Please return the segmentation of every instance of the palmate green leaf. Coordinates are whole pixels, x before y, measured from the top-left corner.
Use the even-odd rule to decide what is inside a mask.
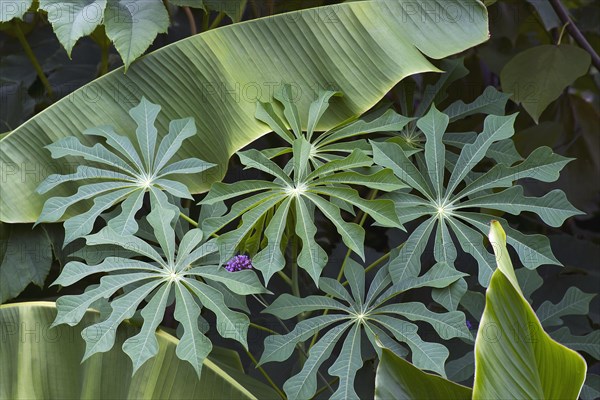
[[[456,337],[460,337],[468,339],[473,339],[466,326],[465,316],[462,312],[454,311],[443,314],[438,314],[429,310],[421,303],[412,302],[408,303],[392,304],[381,307],[376,311],[376,314],[392,314],[401,315],[413,321],[423,321],[427,322],[434,328],[441,338],[447,340]]]
[[[386,110],[383,114],[374,118],[365,117],[365,119],[356,120],[334,128],[322,134],[316,142],[317,150],[322,149],[328,145],[353,137],[369,133],[396,131],[402,130],[412,119],[408,118],[396,113],[392,110]]]
[[[493,86],[488,86],[480,96],[474,101],[472,103],[466,104],[461,100],[459,100],[444,109],[443,113],[447,115],[451,122],[476,114],[487,114],[500,115],[504,113],[505,107],[510,95],[500,92]]]
[[[540,305],[536,313],[541,323],[545,327],[555,326],[564,324],[560,317],[568,315],[587,315],[589,311],[589,307],[590,303],[595,296],[595,294],[585,293],[576,287],[569,287],[561,301],[555,304],[549,301],[546,301]]]
[[[573,216],[583,214],[571,205],[562,191],[558,189],[553,190],[541,198],[529,197],[524,197],[522,186],[515,186],[501,192],[474,198],[461,203],[456,209],[460,209],[478,207],[501,210],[516,215],[520,214],[523,211],[533,212],[539,215],[542,220],[549,225],[555,227],[561,226],[566,219]]]
[[[470,379],[474,374],[474,352],[469,350],[465,355],[461,357],[451,361],[446,364],[446,368],[448,379],[454,382],[463,382]]]
[[[254,272],[247,270],[239,271],[233,274],[218,266],[203,266],[189,269],[188,274],[202,277],[206,279],[223,283],[231,291],[240,295],[245,295],[261,293],[269,293],[262,285]]]
[[[151,282],[146,282],[134,289],[112,300],[110,304],[112,309],[110,315],[106,319],[101,322],[85,328],[82,332],[82,336],[86,342],[86,350],[82,359],[83,362],[92,355],[98,353],[102,353],[108,351],[113,347],[116,335],[116,329],[124,320],[132,317],[140,304],[146,297],[160,285],[160,282],[153,281]]]
[[[327,196],[339,198],[356,207],[364,211],[378,223],[383,226],[389,227],[402,228],[395,210],[393,202],[386,200],[379,199],[375,200],[366,200],[360,197],[357,191],[349,188],[323,186],[319,186],[310,187],[310,191],[316,193]]]
[[[67,136],[82,138],[81,132],[90,127],[109,125],[133,139],[136,124],[128,117],[128,110],[137,103],[140,93],[163,108],[155,124],[161,137],[165,134],[170,120],[188,116],[195,118],[199,132],[177,153],[177,160],[194,157],[221,165],[203,179],[191,176],[178,178],[195,194],[207,190],[211,183],[223,178],[230,155],[272,129],[254,118],[256,107],[254,100],[270,102],[274,82],[293,82],[302,95],[296,103],[301,115],[305,115],[320,88],[330,87],[344,93],[322,116],[316,129],[326,130],[371,108],[400,80],[412,74],[436,70],[426,57],[440,59],[488,40],[486,9],[477,1],[431,0],[427,6],[445,12],[460,9],[474,17],[471,24],[426,20],[405,12],[406,0],[372,0],[334,5],[319,9],[317,19],[314,10],[304,10],[227,26],[191,37],[141,58],[130,66],[126,75],[118,70],[97,80],[48,108],[2,138],[0,163],[16,167],[15,174],[7,177],[0,190],[0,220],[6,222],[35,222],[48,196],[33,197],[38,180],[21,181],[21,174],[28,163],[47,166],[49,174],[60,172],[60,166],[39,148]],[[256,99],[241,101],[244,92],[255,87],[261,90]],[[52,195],[63,196],[75,191],[76,185],[71,183]],[[336,15],[336,23],[327,23],[322,16]],[[294,35],[299,26],[306,35]],[[257,48],[257,41],[269,44]],[[94,93],[94,101],[88,101],[90,93]],[[85,206],[72,210],[79,213]]]
[[[100,299],[108,299],[120,289],[124,289],[124,294],[110,301],[111,309],[104,320],[83,330],[82,334],[87,344],[84,360],[94,354],[108,351],[114,346],[116,329],[123,321],[132,317],[143,301],[148,301],[142,308],[141,314],[144,320],[140,333],[133,339],[125,342],[123,349],[133,361],[134,372],[159,351],[153,332],[163,318],[172,290],[175,298],[175,317],[182,325],[184,333],[176,351],[177,356],[191,363],[199,376],[203,361],[212,349],[211,342],[199,331],[200,304],[213,312],[217,318],[217,329],[221,336],[234,339],[247,346],[248,317],[229,308],[230,304],[238,308],[246,308],[233,294],[254,294],[266,293],[253,271],[244,271],[240,274],[226,272],[215,265],[205,264],[218,249],[214,242],[202,242],[203,236],[200,230],[191,230],[184,235],[177,248],[174,226],[179,215],[179,208],[168,203],[165,195],[158,191],[152,191],[151,196],[152,210],[147,218],[154,239],[159,245],[159,252],[152,246],[132,234],[120,235],[108,225],[97,234],[85,237],[89,246],[106,245],[119,246],[151,261],[142,261],[117,257],[108,257],[99,264],[90,266],[74,261],[68,263],[54,284],[69,286],[91,275],[106,273],[100,280],[100,284],[89,288],[83,294],[62,296],[57,302],[58,314],[53,325],[66,323],[72,326],[78,323],[83,317],[87,308]],[[203,282],[196,280],[197,276],[202,278]]]
[[[433,194],[429,186],[422,175],[418,170],[399,145],[390,142],[378,143],[372,141],[374,162],[378,165],[391,169],[399,179],[407,183],[410,187],[415,188],[429,199],[433,200]]]
[[[299,298],[285,293],[281,295],[268,307],[263,311],[284,319],[289,319],[303,312],[328,309],[349,312],[350,308],[335,300],[328,297],[312,295],[304,298]]]
[[[398,178],[396,178],[392,171],[388,169],[383,169],[373,174],[367,175],[356,172],[339,172],[320,178],[318,182],[323,185],[352,184],[366,186],[376,190],[387,191],[393,191],[402,189],[406,187]]]
[[[338,315],[324,315],[301,321],[296,325],[292,331],[284,335],[272,336],[270,341],[265,341],[265,347],[259,363],[261,365],[267,362],[278,361],[284,361],[290,357],[295,349],[297,344],[306,340],[321,330],[335,323],[338,323],[349,319],[349,316],[337,314]],[[341,326],[348,325],[348,321]]]
[[[449,354],[448,349],[442,344],[423,341],[417,333],[417,326],[413,324],[398,319],[383,315],[378,315],[373,317],[374,320],[390,331],[396,340],[407,343],[411,350],[412,354],[412,361],[418,368],[435,372],[445,377],[444,364]]]
[[[364,260],[364,246],[365,232],[363,228],[357,224],[344,221],[341,216],[341,210],[336,206],[317,195],[310,193],[306,193],[306,197],[315,204],[320,211],[331,221],[332,221],[346,246],[351,249]]]
[[[342,400],[348,399],[357,400],[359,398],[354,388],[355,377],[358,370],[362,367],[363,363],[361,352],[361,330],[359,324],[354,324],[344,341],[338,357],[328,371],[330,375],[339,377],[339,384],[337,389],[331,397],[331,399]]]
[[[495,264],[493,255],[484,247],[482,236],[472,228],[456,219],[449,219],[449,224],[452,228],[463,251],[471,255],[478,262],[478,281],[482,286],[487,287],[493,273]]]
[[[490,240],[494,245],[498,268],[495,272],[486,295],[486,307],[479,328],[475,347],[476,361],[475,381],[473,395],[473,399],[536,398],[549,398],[576,399],[581,391],[586,371],[586,364],[583,358],[575,352],[553,341],[543,328],[528,302],[524,298],[516,278],[506,246],[506,236],[500,224],[495,221],[491,223]],[[494,326],[492,334],[489,326]]]
[[[220,248],[221,262],[225,262],[241,248],[244,241],[253,231],[260,232],[264,230],[267,241],[266,246],[255,243],[256,253],[251,253],[257,269],[261,270],[267,284],[274,273],[285,268],[285,259],[282,247],[286,227],[301,241],[302,247],[298,255],[298,265],[312,277],[316,284],[329,257],[315,240],[317,231],[314,213],[316,209],[335,226],[343,241],[351,250],[364,259],[364,229],[356,224],[345,221],[342,217],[341,210],[354,212],[354,206],[369,215],[378,223],[385,226],[401,227],[392,200],[364,200],[357,191],[346,185],[353,184],[365,186],[374,190],[393,190],[406,186],[388,170],[381,170],[369,175],[360,174],[351,170],[355,168],[370,167],[374,161],[361,150],[355,150],[345,157],[325,163],[311,171],[309,163],[311,147],[302,135],[293,142],[293,157],[285,171],[261,151],[251,150],[239,152],[240,160],[246,167],[254,168],[273,176],[275,181],[241,181],[231,184],[216,183],[201,203],[209,205],[240,196],[251,195],[235,203],[228,214],[204,220],[202,226],[207,233],[216,232],[241,216],[241,224],[235,229],[220,235],[217,241]],[[267,229],[262,226],[268,218]]]
[[[300,372],[287,380],[284,385],[283,388],[289,400],[312,398],[317,389],[317,373],[320,367],[331,355],[337,342],[342,334],[347,330],[351,323],[347,322],[333,328],[320,338],[310,350],[309,355]]]
[[[221,256],[221,261],[225,262],[233,256],[236,252],[236,250],[244,238],[268,211],[284,200],[285,196],[281,194],[268,199],[261,203],[256,205],[243,214],[241,225],[236,229],[221,235],[217,238],[217,243],[219,247]]]
[[[459,279],[451,284],[447,287],[443,288],[436,288],[432,289],[432,299],[439,304],[443,306],[446,310],[451,311],[457,310],[459,304],[461,299],[467,291],[468,285],[464,279]]]
[[[342,347],[328,370],[330,375],[339,377],[339,384],[334,394],[336,398],[357,398],[354,386],[356,373],[363,364],[361,343],[371,343],[375,351],[380,354],[379,341],[404,357],[408,353],[400,343],[404,343],[411,349],[413,362],[419,367],[444,375],[444,365],[449,353],[444,345],[425,341],[418,335],[418,326],[403,319],[428,322],[441,337],[448,339],[457,338],[472,339],[467,329],[464,314],[458,311],[447,313],[433,313],[419,303],[386,303],[398,295],[413,288],[426,287],[445,287],[465,276],[445,264],[439,264],[422,276],[404,280],[401,285],[393,285],[385,267],[379,270],[367,291],[365,285],[365,269],[350,258],[343,272],[350,290],[337,281],[329,278],[320,278],[319,288],[331,297],[314,295],[302,298],[283,293],[264,311],[283,319],[289,319],[301,314],[318,310],[327,310],[329,314],[309,317],[298,322],[292,332],[285,335],[276,335],[265,338],[265,348],[259,364],[285,360],[290,357],[299,343],[307,341],[316,334],[320,337],[311,348],[300,372],[286,381],[284,389],[288,397],[294,399],[311,399],[317,390],[316,375],[323,363],[332,356],[337,343]],[[362,340],[363,331],[367,334],[368,342]]]
[[[48,146],[54,158],[60,158],[77,155],[102,167],[79,167],[76,173],[67,175],[50,175],[38,188],[38,193],[45,193],[61,183],[90,179],[103,182],[86,184],[79,187],[76,194],[68,197],[52,197],[45,204],[37,222],[54,222],[60,220],[68,209],[87,199],[94,199],[93,206],[85,212],[65,220],[65,245],[91,232],[95,221],[102,212],[123,200],[121,215],[109,221],[109,226],[119,235],[134,234],[138,227],[134,216],[142,207],[145,192],[157,189],[163,190],[177,197],[190,198],[190,193],[184,184],[164,178],[166,169],[175,166],[168,163],[181,147],[184,141],[196,134],[195,122],[190,118],[171,121],[168,134],[163,138],[157,148],[157,131],[155,123],[161,107],[142,98],[141,102],[130,110],[130,115],[137,125],[136,134],[137,142],[141,156],[128,138],[117,134],[112,127],[103,126],[86,130],[84,134],[103,137],[112,150],[99,143],[90,148],[81,144],[77,138],[70,137]],[[201,173],[215,165],[196,159],[187,159],[194,164],[187,165],[185,173]]]
[[[161,287],[144,308],[141,315],[144,319],[144,323],[140,332],[136,335],[126,340],[123,344],[123,351],[129,355],[132,360],[134,370],[138,369],[149,359],[158,354],[159,348],[159,344],[155,332],[163,318],[167,304],[168,298],[171,291],[170,283]],[[186,326],[186,331],[191,330],[190,326]],[[180,356],[181,360],[185,358]],[[177,303],[181,304],[182,300]]]
[[[486,154],[486,157],[500,164],[512,165],[517,162],[522,161],[523,157],[519,153],[516,148],[514,142],[510,139],[505,139],[494,143],[490,146]],[[477,139],[477,133],[473,132],[453,133],[449,132],[444,135],[444,143],[449,146],[461,149],[467,144],[472,143]],[[452,152],[447,152],[447,158],[456,158],[456,154]],[[446,159],[447,165],[450,160]],[[452,171],[452,168],[446,168]]]
[[[547,147],[540,147],[535,150],[521,163],[513,167],[500,164],[495,166],[473,182],[468,185],[456,195],[456,198],[462,198],[471,195],[476,192],[494,188],[508,187],[512,186],[514,182],[520,179],[531,178],[544,182],[555,182],[559,177],[560,172],[572,159],[567,158],[553,153],[551,149]]]
[[[50,398],[62,399],[81,398],[98,398],[131,399],[145,396],[153,398],[202,399],[224,398],[233,399],[278,399],[278,395],[271,388],[248,376],[236,365],[241,365],[237,352],[216,347],[205,361],[202,376],[198,380],[196,372],[188,363],[179,359],[176,354],[180,341],[163,331],[151,331],[150,340],[155,338],[158,349],[158,356],[149,360],[132,376],[132,364],[124,352],[113,352],[98,354],[81,363],[81,358],[84,353],[85,343],[81,337],[82,326],[89,326],[103,319],[97,311],[87,310],[79,327],[58,326],[52,329],[52,340],[36,340],[32,334],[22,341],[20,328],[5,336],[0,355],[1,362],[6,368],[0,369],[0,397],[8,399],[35,398],[41,393]],[[7,327],[48,326],[57,315],[55,304],[50,302],[27,302],[4,305],[0,309],[0,325]],[[128,323],[123,323],[117,328],[115,342],[118,347],[126,343],[143,345],[145,339],[141,338],[139,329]],[[156,384],[162,381],[170,383],[167,385]]]
[[[372,300],[373,306],[378,306],[389,300],[398,294],[408,290],[422,287],[441,288],[445,288],[463,277],[468,275],[458,271],[445,262],[439,262],[432,267],[423,275],[416,277],[411,277],[394,284],[382,293],[377,300]],[[390,266],[392,261],[390,261],[387,266]]]
[[[474,143],[465,145],[460,153],[456,166],[450,177],[446,192],[446,196],[450,196],[459,184],[473,167],[484,158],[485,154],[493,143],[503,139],[508,139],[514,135],[514,123],[518,114],[514,114],[510,116],[497,116],[491,115],[487,117],[484,122],[484,129],[482,133],[478,135]]]
[[[265,235],[268,242],[266,246],[260,251],[256,255],[253,259],[253,263],[254,267],[260,270],[267,286],[270,279],[276,272],[284,269],[285,265],[285,257],[282,248],[281,239],[287,225],[287,220],[292,200],[293,199],[289,198],[283,201],[282,205],[278,207],[273,217],[265,230]]]
[[[485,233],[490,220],[495,218],[506,227],[507,239],[508,244],[514,248],[524,266],[529,269],[534,269],[541,265],[549,264],[552,265],[562,265],[556,258],[551,249],[549,239],[542,235],[525,235],[514,229],[509,226],[506,220],[488,214],[465,212],[456,213],[458,218],[463,220],[474,226],[483,233]]]
[[[419,275],[421,266],[420,262],[420,258],[426,246],[436,219],[431,218],[420,225],[414,230],[406,241],[403,247],[395,258],[391,260],[388,267],[393,281],[397,283],[409,278],[413,278]]]
[[[456,245],[476,259],[479,269],[478,280],[481,285],[487,286],[495,267],[493,256],[484,247],[484,236],[490,216],[472,211],[482,208],[518,214],[523,211],[535,213],[551,226],[560,226],[566,218],[580,213],[568,201],[562,191],[554,190],[540,198],[525,197],[521,186],[512,186],[521,179],[528,178],[550,183],[558,179],[560,170],[571,160],[553,153],[548,147],[538,148],[518,164],[511,165],[520,159],[510,156],[510,152],[502,156],[510,162],[497,164],[485,173],[473,172],[485,157],[499,159],[498,155],[490,156],[492,149],[501,153],[500,144],[509,143],[514,131],[513,126],[516,116],[489,116],[485,119],[483,132],[479,134],[434,132],[436,126],[447,126],[444,114],[433,108],[428,114],[417,121],[417,126],[426,133],[425,156],[414,165],[400,145],[392,142],[379,143],[371,142],[375,164],[392,169],[397,177],[411,187],[412,191],[401,190],[386,194],[384,198],[394,201],[397,214],[402,223],[424,217],[429,217],[410,236],[404,249],[390,262],[390,274],[396,284],[406,276],[416,276],[419,272],[421,255],[435,227],[434,253],[436,261],[447,263],[452,266],[457,256]],[[544,264],[561,264],[552,253],[547,239],[539,235],[527,236],[507,226],[508,241],[515,249],[524,265],[532,269]],[[458,282],[451,288],[440,288],[432,293],[435,299],[450,311],[455,310],[465,292],[464,282]],[[444,143],[461,149],[459,155],[444,150]],[[449,175],[441,166],[444,159]],[[442,189],[439,185],[447,181],[446,188]],[[438,191],[444,195],[435,196]]]
[[[435,193],[439,200],[443,194],[443,189],[445,166],[445,147],[442,141],[442,136],[445,133],[449,123],[449,117],[436,109],[434,104],[426,115],[417,121],[417,127],[424,133],[427,140],[425,146],[425,158],[430,180],[433,184]]]
[[[530,48],[518,54],[507,63],[502,70],[500,76],[502,87],[506,92],[513,93],[512,98],[517,104],[521,104],[533,119],[537,123],[543,111],[562,94],[564,90],[578,78],[588,71],[591,61],[589,53],[578,47],[566,44],[556,45],[543,45]]]

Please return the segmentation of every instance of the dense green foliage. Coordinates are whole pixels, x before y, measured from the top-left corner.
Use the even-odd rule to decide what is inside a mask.
[[[598,287],[598,188],[582,181],[599,178],[597,123],[600,61],[593,48],[600,35],[586,14],[600,15],[600,8],[586,1],[562,1],[390,0],[288,2],[284,1],[89,1],[17,0],[0,4],[2,109],[0,223],[0,300],[17,302],[0,307],[4,342],[1,360],[10,372],[0,373],[0,398],[36,397],[44,389],[51,397],[78,396],[330,399],[389,398],[593,398],[600,393]],[[18,340],[29,324],[78,336],[70,348],[63,342]],[[512,12],[533,18],[527,23],[506,18]],[[38,365],[26,361],[35,353],[42,354]],[[60,383],[74,373],[72,385]]]

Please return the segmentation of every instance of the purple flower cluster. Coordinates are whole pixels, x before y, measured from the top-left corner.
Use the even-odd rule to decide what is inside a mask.
[[[230,272],[235,272],[247,269],[252,269],[253,267],[251,259],[246,255],[237,255],[234,257],[225,264],[225,269]]]

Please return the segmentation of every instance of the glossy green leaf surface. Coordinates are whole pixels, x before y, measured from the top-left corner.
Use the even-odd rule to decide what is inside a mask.
[[[534,399],[542,398],[553,399],[577,399],[583,384],[587,368],[585,361],[578,353],[556,342],[543,330],[540,321],[523,295],[516,278],[506,245],[506,235],[498,222],[494,221],[491,225],[490,236],[498,265],[486,294],[486,305],[478,331],[475,348],[476,360],[475,381],[473,395],[473,399],[502,399],[511,398]]]
[[[272,101],[273,90],[282,82],[293,82],[301,94],[296,103],[302,115],[308,110],[319,88],[333,87],[345,94],[320,120],[319,129],[327,129],[372,107],[389,89],[406,76],[420,72],[437,70],[424,57],[441,58],[462,51],[487,39],[487,12],[479,2],[430,0],[423,7],[460,9],[473,16],[472,23],[439,22],[404,12],[404,5],[410,1],[373,0],[328,6],[315,15],[314,10],[304,10],[215,29],[163,48],[135,62],[124,76],[121,68],[89,84],[48,108],[2,138],[0,156],[1,163],[12,167],[1,188],[0,219],[5,222],[32,222],[37,219],[47,196],[34,196],[34,190],[47,176],[64,170],[64,165],[53,161],[43,147],[67,136],[83,139],[81,132],[93,126],[111,125],[120,133],[131,135],[136,126],[128,116],[128,110],[144,96],[151,102],[163,106],[155,124],[161,138],[168,131],[168,121],[186,116],[195,118],[198,132],[178,155],[178,159],[194,157],[220,165],[205,179],[187,178],[183,180],[192,193],[202,192],[224,175],[228,160],[233,153],[270,130],[267,126],[255,119],[256,101]],[[35,167],[40,172],[36,178],[21,179],[21,175]],[[62,190],[72,194],[78,185],[69,183]],[[328,23],[322,18],[335,15],[335,22]],[[304,35],[294,35],[299,29]]]
[[[65,325],[49,328],[57,313],[54,302],[28,302],[0,306],[0,320],[4,336],[0,358],[3,367],[0,371],[0,399],[38,398],[43,397],[60,399],[73,398],[111,398],[128,399],[151,398],[204,399],[226,398],[245,399],[275,399],[280,398],[269,387],[249,377],[228,360],[238,355],[229,350],[215,348],[205,361],[202,377],[198,380],[195,369],[176,354],[180,341],[163,331],[152,332],[156,337],[156,349],[158,357],[145,363],[133,376],[131,363],[124,353],[117,351],[95,355],[81,363],[86,345],[81,337],[82,325],[71,327]],[[115,332],[116,345],[120,346],[135,338],[135,343],[140,343],[140,330],[125,322]],[[82,317],[83,325],[92,325],[100,321],[99,312],[89,309]]]

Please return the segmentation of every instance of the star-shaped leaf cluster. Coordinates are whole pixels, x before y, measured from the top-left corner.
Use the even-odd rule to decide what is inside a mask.
[[[84,360],[96,353],[109,351],[114,344],[116,328],[123,321],[132,317],[139,307],[144,321],[139,333],[125,341],[123,349],[132,360],[134,373],[147,360],[158,353],[158,343],[155,337],[155,330],[163,319],[167,307],[175,301],[174,317],[183,326],[183,334],[175,352],[178,357],[191,363],[200,376],[203,361],[212,349],[211,341],[199,330],[199,322],[207,322],[200,316],[203,306],[216,315],[217,329],[221,336],[236,340],[246,347],[249,317],[230,308],[241,308],[238,303],[230,300],[235,297],[266,292],[254,271],[246,270],[233,273],[228,272],[218,264],[218,250],[214,240],[206,241],[201,229],[191,229],[177,241],[174,225],[179,216],[179,208],[168,203],[165,193],[159,191],[152,197],[152,209],[147,218],[159,247],[154,246],[136,236],[118,233],[108,225],[98,233],[86,237],[87,246],[103,246],[120,247],[128,256],[132,253],[137,258],[125,258],[117,255],[107,257],[98,265],[90,265],[77,261],[70,261],[53,285],[69,286],[91,275],[104,273],[98,285],[90,286],[83,294],[62,296],[57,301],[58,314],[53,325],[66,323],[72,326],[80,322],[86,310],[96,302],[103,299],[110,299],[110,312],[104,320],[83,330],[82,335],[87,344]],[[120,291],[124,292],[112,299]]]
[[[418,326],[408,321],[421,321],[429,323],[442,339],[461,338],[468,340],[472,338],[467,328],[464,313],[457,311],[438,313],[432,312],[419,302],[388,303],[396,296],[409,290],[423,287],[442,288],[451,284],[465,275],[443,263],[438,263],[423,275],[406,279],[399,283],[393,284],[386,268],[380,268],[367,291],[365,287],[365,271],[362,266],[350,259],[344,271],[350,290],[336,280],[324,277],[320,279],[319,286],[328,296],[314,295],[302,298],[284,294],[279,297],[264,311],[283,319],[289,319],[303,313],[328,310],[329,314],[310,317],[299,322],[291,332],[285,335],[268,336],[265,340],[265,347],[260,363],[283,361],[289,358],[298,344],[311,338],[318,332],[320,337],[310,349],[308,356],[300,372],[286,381],[284,389],[289,399],[310,399],[315,394],[317,373],[322,364],[331,357],[336,344],[341,342],[342,346],[328,372],[332,376],[339,377],[339,385],[331,399],[358,399],[354,386],[355,375],[364,363],[361,353],[362,334],[365,334],[375,351],[379,354],[381,350],[378,341],[403,357],[408,353],[398,342],[407,344],[411,351],[413,364],[419,368],[436,372],[444,376],[444,365],[449,353],[444,345],[422,340],[418,333]]]
[[[70,207],[84,200],[93,199],[93,206],[85,212],[67,219],[64,224],[65,232],[65,245],[80,237],[87,235],[92,231],[94,222],[101,213],[122,201],[122,213],[110,221],[111,228],[120,235],[134,234],[138,226],[134,216],[142,207],[145,193],[153,188],[165,191],[179,198],[192,198],[188,188],[183,184],[171,178],[179,174],[190,174],[201,173],[215,165],[196,158],[190,158],[174,162],[170,162],[186,139],[197,134],[193,117],[170,121],[169,132],[158,144],[158,133],[154,124],[161,108],[142,97],[141,102],[128,113],[138,126],[135,133],[137,141],[137,148],[131,141],[129,137],[120,135],[110,126],[103,126],[87,129],[84,134],[104,138],[108,147],[101,143],[97,143],[90,147],[83,145],[76,137],[66,137],[57,142],[47,146],[55,159],[70,156],[80,157],[89,162],[78,167],[76,172],[66,175],[52,174],[37,189],[38,193],[45,193],[63,183],[84,181],[75,194],[67,197],[52,197],[46,201],[37,222],[57,222]]]
[[[554,153],[547,147],[538,148],[523,161],[514,165],[499,163],[486,172],[477,172],[476,168],[487,155],[493,144],[511,138],[515,132],[513,127],[516,116],[487,116],[484,122],[484,130],[471,142],[467,142],[456,157],[449,157],[443,140],[449,123],[449,117],[433,106],[428,113],[417,121],[417,125],[427,138],[423,157],[415,163],[405,153],[399,145],[392,143],[372,143],[374,160],[379,165],[392,169],[397,177],[409,185],[412,189],[398,191],[383,196],[394,200],[400,220],[404,223],[423,217],[427,217],[411,234],[396,258],[390,262],[390,272],[394,282],[398,283],[418,275],[420,270],[420,258],[435,227],[435,244],[434,251],[436,260],[453,265],[457,255],[454,237],[462,249],[477,260],[479,267],[479,282],[484,286],[488,285],[495,265],[494,256],[485,249],[483,239],[487,231],[487,223],[492,219],[499,219],[506,228],[508,242],[516,251],[522,263],[531,269],[543,264],[560,264],[553,255],[546,237],[539,235],[525,235],[509,227],[506,222],[481,210],[495,210],[517,215],[524,211],[535,213],[548,225],[556,227],[561,225],[565,219],[580,213],[569,203],[563,191],[554,190],[540,198],[524,196],[523,186],[515,185],[516,181],[527,178],[545,182],[552,182],[558,179],[560,170],[571,160]],[[448,309],[454,311],[466,289],[465,280],[460,280],[451,287],[434,292],[434,298]]]
[[[411,120],[391,112],[369,121],[358,120],[346,123],[315,136],[319,121],[328,108],[330,98],[338,93],[331,91],[322,91],[318,99],[310,107],[307,120],[303,121],[293,100],[292,87],[285,84],[276,97],[279,103],[257,103],[257,118],[269,124],[273,130],[291,146],[260,151],[254,149],[238,153],[241,163],[248,168],[256,169],[274,177],[273,181],[261,180],[244,180],[232,184],[214,183],[202,204],[213,205],[235,197],[250,195],[235,203],[226,215],[210,218],[203,221],[203,231],[213,234],[241,216],[242,220],[238,228],[220,236],[217,241],[221,250],[221,261],[229,259],[253,233],[264,234],[267,245],[258,247],[252,263],[262,272],[266,282],[285,266],[285,234],[294,234],[302,240],[302,247],[297,262],[317,283],[329,257],[316,241],[315,209],[319,210],[335,227],[347,247],[363,258],[365,230],[357,224],[345,221],[342,217],[342,211],[355,213],[355,208],[362,210],[382,226],[401,228],[391,200],[365,199],[352,186],[361,186],[377,191],[395,191],[407,186],[385,168],[374,167],[368,142],[343,141],[361,134],[383,130],[401,129]],[[288,153],[293,157],[281,168],[272,158]],[[283,105],[284,122],[274,108],[279,104]]]

